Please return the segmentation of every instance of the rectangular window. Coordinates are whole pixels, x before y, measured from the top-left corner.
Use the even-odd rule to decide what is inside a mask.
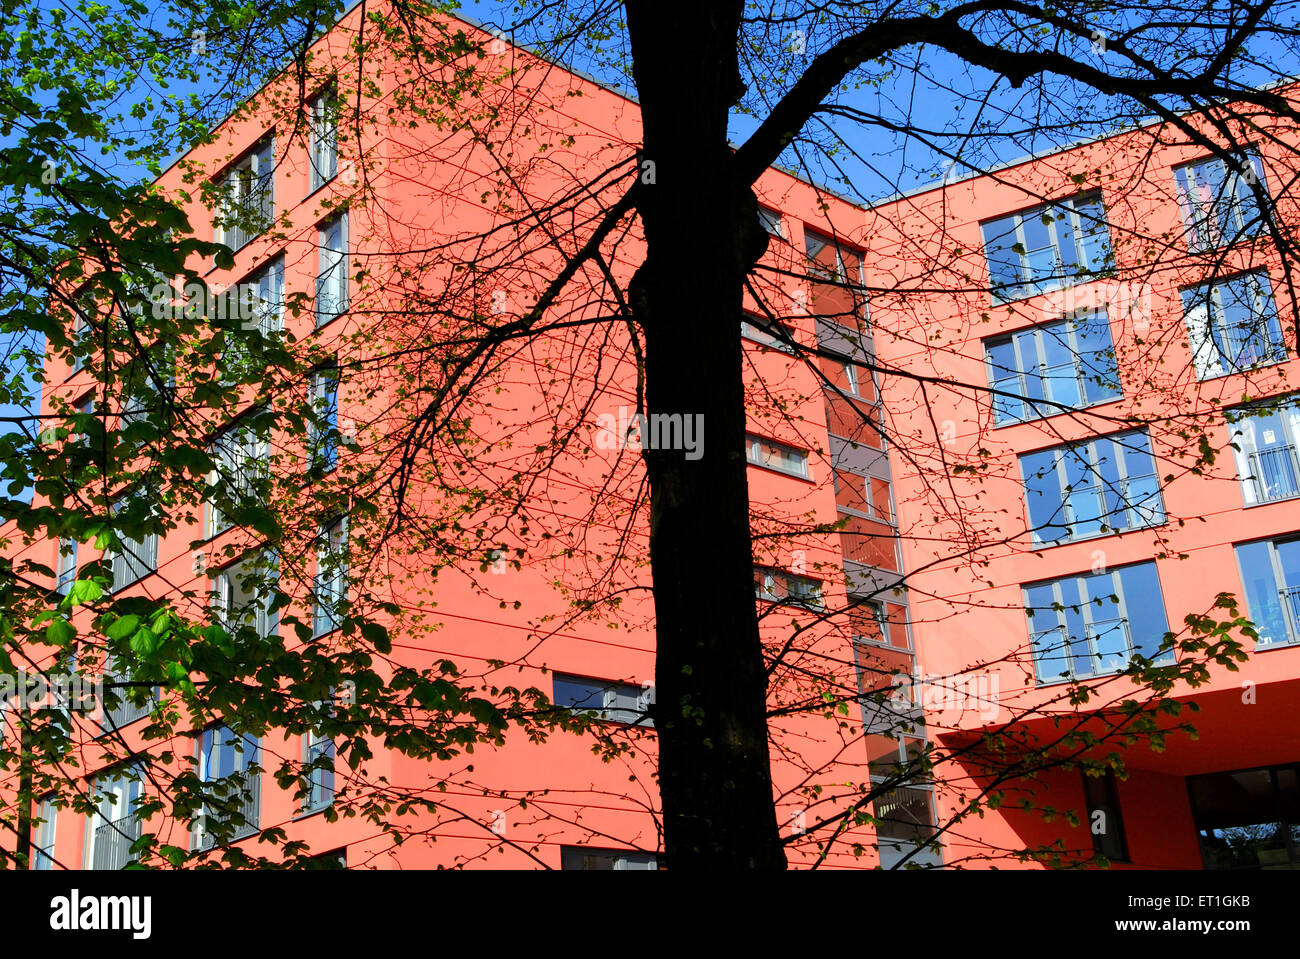
[[[1227,418],[1238,471],[1242,483],[1244,500],[1247,505],[1276,501],[1300,496],[1300,459],[1297,454],[1300,449],[1300,403],[1292,398],[1282,403],[1244,407],[1229,411]]]
[[[198,778],[210,787],[204,791],[209,798],[195,822],[193,838],[196,848],[211,848],[218,834],[230,842],[258,831],[260,808],[260,775],[252,768],[259,762],[260,742],[256,737],[237,734],[224,724],[204,730],[199,740],[198,755]]]
[[[1217,156],[1176,167],[1174,171],[1180,206],[1187,231],[1189,248],[1195,253],[1233,244],[1240,239],[1257,235],[1264,227],[1265,219],[1255,192],[1256,188],[1264,189],[1264,173],[1260,157],[1252,151],[1235,154],[1230,163]]]
[[[1198,377],[1203,379],[1244,371],[1258,366],[1283,360],[1287,355],[1282,329],[1276,312],[1270,281],[1265,272],[1253,272],[1186,289],[1182,293],[1185,323]]]
[[[33,870],[49,871],[54,869],[55,863],[54,859],[57,812],[52,795],[42,799],[36,812],[36,817],[39,821],[34,826],[32,839],[33,855],[31,866]]]
[[[779,604],[798,606],[815,609],[821,609],[823,603],[822,594],[822,583],[817,580],[778,569],[763,567],[756,567],[754,573],[755,595],[757,599]]]
[[[741,323],[741,337],[766,347],[788,353],[793,353],[795,340],[792,332],[782,322],[746,313]]]
[[[310,162],[311,167],[310,188],[313,192],[328,182],[337,174],[338,166],[337,144],[338,140],[338,105],[336,92],[332,87],[323,91],[309,102],[311,137]]]
[[[1294,870],[1300,868],[1300,765],[1292,764],[1190,776],[1187,781],[1194,823],[1199,836],[1204,867],[1211,870],[1257,869],[1279,869]]]
[[[340,375],[337,368],[326,368],[313,374],[311,381],[312,415],[308,422],[308,444],[312,470],[317,474],[328,472],[336,466],[339,441],[338,422],[338,392]]]
[[[233,373],[242,377],[260,372],[266,366],[265,351],[276,335],[282,332],[284,303],[283,286],[284,262],[282,257],[277,257],[237,286],[235,298],[240,311],[238,328],[227,333],[227,346],[222,357],[222,364]]]
[[[320,527],[317,550],[317,569],[313,592],[313,636],[320,637],[338,628],[342,623],[347,595],[347,530],[345,518],[340,518]]]
[[[817,316],[840,319],[849,328],[857,328],[859,316],[863,316],[866,300],[862,254],[833,238],[814,229],[805,227],[805,245],[810,286],[810,309]]]
[[[1118,398],[1121,394],[1114,347],[1108,320],[1104,311],[1077,315],[985,341],[984,346],[990,384],[993,390],[992,406],[996,425],[1035,419]]]
[[[565,871],[654,871],[658,869],[657,855],[629,850],[600,849],[583,846],[561,846],[561,869]]]
[[[1117,782],[1112,770],[1108,769],[1099,777],[1083,774],[1083,786],[1088,816],[1087,822],[1092,838],[1094,852],[1113,862],[1129,860],[1119,802]]]
[[[556,673],[554,677],[553,701],[555,705],[577,711],[594,711],[600,720],[633,725],[654,726],[648,709],[654,702],[654,687],[614,682]]]
[[[1258,631],[1257,647],[1272,647],[1300,642],[1300,539],[1284,539],[1275,541],[1263,541],[1238,545],[1235,549],[1245,591],[1247,613]]]
[[[225,174],[219,185],[221,200],[214,233],[214,242],[222,243],[237,251],[262,234],[274,222],[274,139],[269,139],[245,155]]]
[[[1110,269],[1112,265],[1108,225],[1100,191],[1043,205],[983,223],[981,227],[994,302],[1008,302],[1089,279]]]
[[[1142,431],[1134,431],[1019,456],[1024,484],[1031,531],[1035,544],[1050,544],[1120,532],[1125,530],[1160,525],[1165,519],[1159,481],[1148,435]]]
[[[943,865],[939,849],[927,843],[935,837],[935,824],[932,783],[925,767],[926,744],[923,738],[911,736],[873,735],[868,737],[868,760],[873,789],[879,790],[873,798],[872,815],[876,822],[877,842],[882,868],[905,867],[909,864],[927,868]]]
[[[273,555],[264,551],[256,551],[217,572],[212,578],[211,585],[212,608],[215,619],[226,631],[233,634],[242,629],[252,629],[260,639],[274,636],[278,628],[278,617],[271,609],[274,585],[277,578],[276,564]]]
[[[311,812],[325,808],[333,803],[335,792],[334,741],[316,730],[310,730],[302,736],[304,775],[306,793],[303,799],[302,812]]]
[[[1084,678],[1120,672],[1129,666],[1134,653],[1153,659],[1169,629],[1156,565],[1150,562],[1023,586],[1037,676],[1040,683],[1062,682],[1067,678]],[[1172,650],[1160,654],[1159,662],[1172,661]]]
[[[135,860],[130,848],[141,835],[141,823],[136,811],[142,795],[142,774],[138,771],[124,771],[96,779],[91,789],[96,805],[95,813],[87,817],[87,836],[85,858],[85,867],[98,870],[121,870]]]
[[[260,434],[247,416],[244,420],[222,431],[215,439],[210,452],[215,468],[209,480],[213,491],[208,504],[208,537],[214,536],[229,528],[233,521],[227,512],[260,504],[265,496],[265,488],[269,475],[269,441]]]
[[[152,573],[157,569],[159,536],[156,530],[140,533],[138,539],[117,530],[119,548],[110,550],[110,561],[113,574],[113,590],[117,591]],[[134,524],[149,525],[156,520],[148,516],[148,504],[144,503],[142,494],[134,493],[119,498],[113,505],[114,517],[127,513]]]
[[[782,240],[786,239],[782,215],[777,211],[760,205],[758,209],[759,220],[764,230],[774,237]]]
[[[335,319],[348,309],[349,296],[347,268],[348,241],[347,236],[347,213],[342,213],[323,224],[318,231],[319,261],[316,288],[316,324],[318,328]]]
[[[136,673],[129,661],[119,659],[106,660],[103,673],[104,695],[101,704],[99,736],[103,736],[124,728],[150,715],[158,704],[158,686],[146,686],[144,682],[136,679]]]
[[[77,576],[77,558],[78,544],[75,539],[65,537],[58,540],[58,555],[56,589],[61,595],[66,595]]]
[[[775,441],[748,434],[746,453],[749,464],[774,470],[807,479],[808,475],[808,461],[806,452]]]

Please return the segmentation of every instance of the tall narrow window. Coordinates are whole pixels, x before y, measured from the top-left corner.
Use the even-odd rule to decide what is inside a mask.
[[[208,536],[214,536],[230,527],[240,510],[261,502],[269,472],[269,442],[262,436],[249,417],[220,433],[214,441],[211,452],[215,468],[210,480],[213,493],[208,505]]]
[[[277,573],[273,555],[265,551],[256,551],[219,571],[212,579],[212,599],[215,618],[230,633],[246,628],[253,630],[258,637],[271,637],[277,631],[277,616],[271,609],[274,583]]]
[[[1040,683],[1060,682],[1067,678],[1083,678],[1119,672],[1128,667],[1135,653],[1154,659],[1169,629],[1155,563],[1147,562],[1105,571],[1027,585],[1022,589],[1031,629],[1031,646]],[[1173,658],[1171,649],[1159,654],[1160,663]]]
[[[338,368],[325,368],[313,374],[311,381],[312,410],[308,423],[308,442],[312,471],[318,474],[332,470],[336,466],[339,441],[338,405],[339,373]]]
[[[813,228],[805,228],[805,245],[811,294],[809,307],[815,315],[832,319],[852,329],[858,328],[860,318],[865,319],[864,310],[866,303],[862,253]]]
[[[1194,251],[1204,251],[1232,244],[1242,238],[1256,235],[1263,229],[1265,219],[1255,191],[1264,189],[1264,172],[1259,156],[1250,150],[1235,154],[1230,163],[1217,156],[1175,168],[1174,174],[1190,248]]]
[[[1157,472],[1147,433],[1135,431],[1020,456],[1032,537],[1036,543],[1053,543],[1161,524],[1165,518]]]
[[[331,87],[323,91],[310,101],[311,148],[310,153],[311,168],[310,189],[314,191],[329,181],[337,174],[338,112],[338,103],[335,90]]]
[[[61,594],[66,595],[77,575],[77,558],[78,544],[75,539],[65,537],[58,540],[58,556],[56,589]]]
[[[283,286],[284,264],[282,257],[277,257],[239,285],[235,300],[239,307],[239,320],[237,328],[230,331],[222,361],[227,370],[237,375],[255,374],[265,368],[265,350],[275,336],[283,330]]]
[[[326,222],[318,231],[319,265],[316,287],[316,324],[319,328],[341,315],[348,307],[348,297],[347,254],[348,250],[347,227],[347,214],[343,213]]]
[[[141,835],[141,822],[136,810],[142,796],[142,773],[137,770],[123,770],[119,766],[119,771],[96,779],[91,788],[91,793],[96,805],[94,813],[87,817],[87,837],[85,853],[85,867],[100,870],[121,870],[135,860],[130,848]]]
[[[52,795],[46,797],[41,801],[37,810],[37,817],[40,821],[36,826],[33,837],[33,856],[30,868],[36,870],[53,870],[55,865],[54,859],[57,812]]]
[[[1088,826],[1091,834],[1094,851],[1110,861],[1126,861],[1128,857],[1126,842],[1120,808],[1116,779],[1112,770],[1107,769],[1102,777],[1083,774],[1083,784],[1088,816]]]
[[[335,749],[333,740],[325,736],[319,730],[310,730],[302,736],[305,791],[302,807],[303,812],[315,811],[331,805],[334,800],[334,784],[335,774],[334,763]]]
[[[1254,272],[1187,289],[1182,294],[1186,327],[1197,373],[1203,379],[1244,371],[1258,366],[1283,360],[1287,355],[1282,329],[1276,312],[1269,278],[1265,272]]]
[[[258,830],[260,817],[260,777],[255,768],[260,758],[260,742],[257,737],[237,734],[224,724],[204,730],[199,740],[198,761],[198,778],[205,786],[209,801],[205,803],[197,820],[193,838],[196,848],[208,848],[214,843],[218,834],[231,841],[251,834]]]
[[[341,625],[343,618],[343,608],[347,599],[347,531],[346,518],[341,517],[321,527],[318,538],[317,555],[317,570],[313,594],[313,615],[314,635],[318,637],[327,634]]]
[[[994,302],[1007,302],[1086,280],[1111,268],[1109,229],[1100,192],[1094,192],[1070,199],[1043,205],[983,223],[981,227]]]
[[[267,230],[274,220],[274,139],[268,139],[241,158],[226,174],[219,185],[221,200],[214,233],[214,241],[222,243],[237,251]]]
[[[984,341],[995,422],[999,425],[1048,416],[1120,397],[1120,390],[1115,352],[1106,313],[1098,312],[1081,314]]]
[[[113,587],[115,591],[124,588],[156,570],[158,559],[158,532],[151,528],[155,519],[151,514],[152,508],[144,493],[135,492],[121,497],[112,505],[115,518],[120,517],[122,522],[133,527],[133,531],[129,534],[121,530],[117,531],[119,546],[109,552],[113,577]]]

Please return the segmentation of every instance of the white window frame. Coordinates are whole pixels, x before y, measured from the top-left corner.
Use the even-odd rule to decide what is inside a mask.
[[[338,172],[338,100],[336,88],[330,84],[309,101],[310,127],[310,146],[309,155],[310,177],[310,191],[314,192],[334,179]]]
[[[316,283],[315,315],[317,329],[336,319],[349,309],[349,278],[348,274],[349,244],[348,213],[344,211],[323,222],[318,229],[318,267]]]

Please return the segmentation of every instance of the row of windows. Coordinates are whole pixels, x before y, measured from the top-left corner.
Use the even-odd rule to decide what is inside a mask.
[[[1120,398],[1121,390],[1114,344],[1106,312],[1095,310],[983,341],[995,423],[1001,425],[1040,418]],[[1288,353],[1266,273],[1250,272],[1183,291],[1184,315],[1197,376],[1204,380],[1284,360]]]
[[[218,833],[232,841],[251,835],[260,828],[261,800],[260,739],[235,733],[223,724],[205,729],[198,735],[196,755],[200,782],[235,786],[227,793],[218,785],[212,793],[223,798],[203,807],[191,823],[191,847],[196,850],[212,848]],[[90,788],[97,807],[87,824],[83,863],[86,868],[114,870],[126,868],[133,860],[131,847],[141,834],[142,773],[121,772],[97,777]],[[334,742],[311,731],[302,736],[302,797],[298,807],[299,816],[313,813],[331,806],[335,799]],[[48,797],[39,807],[38,815],[41,820],[34,837],[36,849],[33,865],[35,869],[52,869],[58,860],[55,845],[56,808]]]
[[[1107,220],[1100,190],[1058,201],[1042,204],[980,224],[993,299],[1007,303],[1109,272],[1114,267]],[[1255,193],[1264,190],[1262,162],[1252,150],[1236,154],[1230,162],[1217,157],[1175,167],[1173,174],[1190,249],[1195,253],[1217,248],[1260,233],[1268,221]]]

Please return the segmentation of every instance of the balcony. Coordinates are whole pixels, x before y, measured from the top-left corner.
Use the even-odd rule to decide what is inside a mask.
[[[135,815],[130,815],[104,824],[95,829],[92,868],[98,870],[121,870],[134,860],[130,851],[132,844],[141,836],[141,823]]]
[[[150,715],[158,702],[158,688],[154,686],[142,704],[137,705],[129,699],[129,694],[133,689],[129,686],[122,686],[113,690],[117,699],[115,705],[110,706],[107,701],[102,703],[102,718],[100,736],[119,730]],[[130,681],[121,677],[105,676],[105,683],[109,685]]]
[[[1295,447],[1287,445],[1254,452],[1248,455],[1249,475],[1243,479],[1253,484],[1259,502],[1270,502],[1300,496],[1300,468],[1298,470]]]
[[[196,848],[202,850],[211,849],[216,843],[209,825],[217,825],[234,819],[236,810],[242,817],[242,824],[235,826],[229,840],[233,842],[247,837],[259,831],[260,813],[260,775],[249,775],[239,797],[241,804],[235,811],[218,813],[203,812],[197,821],[193,836],[193,843]]]

